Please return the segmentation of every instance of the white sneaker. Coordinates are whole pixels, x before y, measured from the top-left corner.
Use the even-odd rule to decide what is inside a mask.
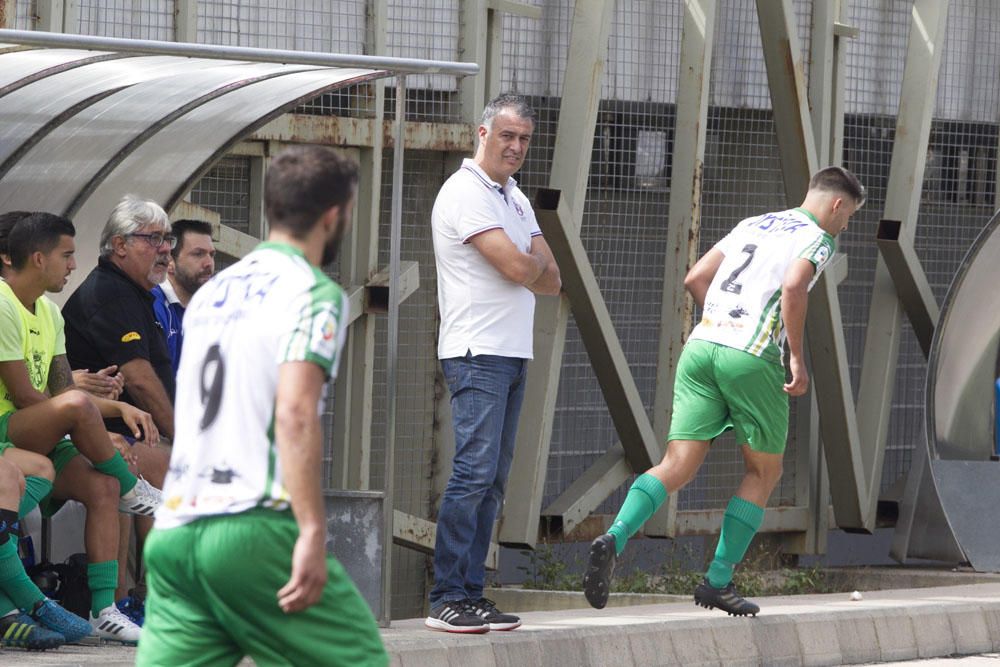
[[[162,503],[162,494],[160,490],[150,485],[143,477],[139,476],[135,487],[119,499],[119,512],[140,515],[152,515]]]
[[[139,641],[141,634],[141,628],[132,621],[113,604],[101,611],[97,617],[90,616],[90,623],[97,638],[104,640],[111,640],[129,644],[135,644]]]

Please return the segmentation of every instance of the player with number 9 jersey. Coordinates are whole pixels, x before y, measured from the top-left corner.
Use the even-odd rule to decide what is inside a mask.
[[[835,253],[835,239],[820,226],[813,215],[803,207],[744,219],[714,247],[725,256],[707,291],[701,320],[690,336],[690,340],[705,340],[741,350],[775,363],[781,363],[785,335],[780,309],[782,285],[787,267],[796,259],[807,259],[815,268],[810,289]]]
[[[264,242],[237,264],[223,271],[194,295],[185,316],[185,344],[178,375],[177,422],[171,465],[165,485],[164,504],[156,519],[157,529],[175,527],[204,516],[239,513],[257,507],[281,510],[289,507],[274,435],[275,399],[279,364],[291,361],[309,361],[318,364],[330,378],[335,375],[346,329],[348,304],[340,287],[307,261],[300,251],[284,244]]]

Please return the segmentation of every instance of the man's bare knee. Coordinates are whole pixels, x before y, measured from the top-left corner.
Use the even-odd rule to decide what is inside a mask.
[[[4,459],[0,464],[0,489],[10,489],[15,488],[19,489],[18,494],[18,499],[24,494],[25,488],[25,478],[17,466]]]
[[[74,424],[78,423],[88,417],[95,417],[100,419],[100,414],[97,407],[88,395],[80,390],[73,389],[63,393],[53,399],[56,403],[59,412]]]

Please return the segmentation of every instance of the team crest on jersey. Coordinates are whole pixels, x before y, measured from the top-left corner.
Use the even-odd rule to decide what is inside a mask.
[[[336,339],[337,325],[336,320],[332,313],[326,313],[324,317],[318,318],[314,326],[314,332],[313,336],[314,340],[315,352],[327,358],[333,358],[336,350]]]
[[[524,217],[524,213],[523,209],[518,202],[514,201],[514,207],[517,213],[520,217]]]
[[[819,248],[816,254],[817,264],[822,265],[826,263],[829,258],[830,254],[829,249],[824,245]]]

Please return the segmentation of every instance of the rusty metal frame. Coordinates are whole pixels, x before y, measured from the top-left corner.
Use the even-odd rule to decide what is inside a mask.
[[[518,446],[513,460],[499,536],[501,543],[533,546],[537,539],[546,474],[548,469],[549,447],[569,310],[565,297],[539,297],[536,307],[534,343],[534,359],[529,366],[526,393],[518,430]],[[590,164],[590,159],[614,7],[614,0],[599,0],[575,5],[550,181],[551,187],[561,192],[562,200],[559,223],[568,235],[579,236]],[[564,264],[569,259],[557,257],[563,275],[572,268]],[[585,253],[580,261],[587,262]],[[643,410],[641,418],[647,419]]]

